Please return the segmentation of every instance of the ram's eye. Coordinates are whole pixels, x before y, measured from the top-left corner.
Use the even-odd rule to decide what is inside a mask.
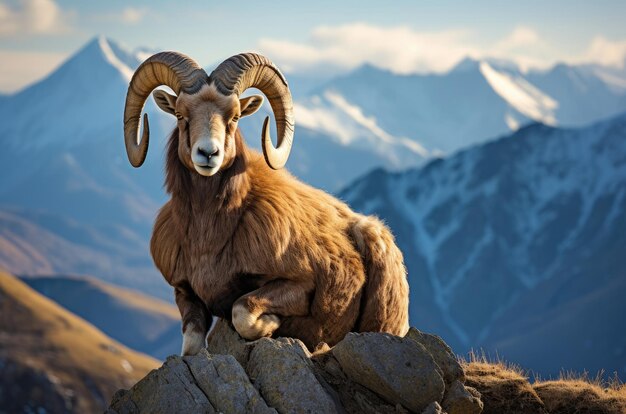
[[[179,113],[177,113],[175,114],[177,118],[179,121],[184,119],[184,117]]]
[[[232,122],[238,122],[239,118],[239,116],[235,116],[232,118]]]

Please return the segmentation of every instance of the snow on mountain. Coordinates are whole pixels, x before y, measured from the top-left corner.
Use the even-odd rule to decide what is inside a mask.
[[[553,99],[540,91],[520,76],[509,76],[508,74],[498,71],[486,62],[480,62],[480,71],[494,91],[499,95],[513,108],[530,119],[552,125],[556,123],[554,115],[554,110],[558,107],[558,103]],[[518,129],[512,125],[509,125],[511,129]]]
[[[376,127],[393,137],[405,137],[417,144],[421,157],[453,152],[457,150],[515,130],[528,123],[539,122],[550,125],[579,126],[616,114],[626,109],[626,73],[602,67],[573,66],[559,65],[547,71],[522,72],[514,63],[492,59],[475,60],[467,58],[447,73],[436,75],[398,75],[369,65],[365,65],[351,73],[336,78],[311,92],[308,98],[299,100],[299,111],[308,115],[302,120],[314,129],[336,133],[341,129],[334,127],[335,118],[343,121],[341,125],[351,125],[342,106],[337,104],[337,96],[357,107],[361,118],[372,120]],[[416,164],[422,161],[420,157],[412,160]],[[318,115],[309,122],[310,115]],[[344,135],[351,136],[342,128]]]
[[[557,124],[567,126],[582,126],[595,121],[599,119],[616,115],[626,110],[626,86],[626,73],[595,65],[588,65],[574,66],[563,64],[559,64],[547,70],[541,71],[531,71],[526,75],[526,79],[537,88],[558,102],[558,106],[554,110],[554,114]]]
[[[542,321],[536,318],[544,308],[553,313],[591,292],[624,277],[626,238],[626,114],[580,129],[563,129],[537,124],[526,127],[507,137],[462,151],[448,158],[434,161],[421,168],[395,174],[377,170],[348,186],[340,195],[359,211],[380,216],[391,226],[404,253],[411,285],[411,323],[427,331],[435,331],[460,349],[479,345],[491,350],[510,339],[515,326],[524,326],[516,334],[540,328]],[[550,322],[560,326],[553,333],[568,331],[577,350],[569,355],[572,360],[583,355],[586,330],[561,325],[572,323],[570,318],[554,318]],[[548,344],[557,339],[542,329],[541,334],[520,339],[515,348],[502,347],[518,358],[532,343],[529,338]],[[599,348],[621,349],[609,369],[626,367],[626,336],[622,331],[616,344],[603,343]],[[547,358],[558,358],[540,344],[535,344],[535,361],[524,361],[540,368]],[[588,313],[587,321],[598,319],[595,307],[579,308],[577,312]],[[624,315],[624,301],[613,303],[611,309]],[[536,325],[525,326],[522,320],[532,317]],[[580,366],[556,359],[565,366]],[[591,362],[587,369],[603,367]],[[593,338],[597,346],[604,339]],[[547,284],[557,284],[548,290]]]
[[[327,90],[321,96],[315,95],[305,103],[296,103],[295,109],[298,125],[325,133],[342,145],[373,150],[382,159],[386,159],[392,167],[401,168],[415,165],[418,161],[424,159],[430,155],[420,144],[405,137],[396,137],[383,130],[377,123],[375,117],[365,116],[361,108],[335,91]]]

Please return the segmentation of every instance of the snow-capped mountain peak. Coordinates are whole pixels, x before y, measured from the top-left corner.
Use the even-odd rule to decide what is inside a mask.
[[[0,134],[7,137],[19,135],[21,140],[9,140],[10,144],[23,151],[43,150],[52,146],[68,148],[80,143],[101,138],[103,133],[107,128],[119,125],[121,115],[119,106],[123,103],[128,83],[134,70],[140,62],[136,56],[109,39],[100,36],[93,39],[48,76],[29,87],[7,98],[8,103],[0,115]]]

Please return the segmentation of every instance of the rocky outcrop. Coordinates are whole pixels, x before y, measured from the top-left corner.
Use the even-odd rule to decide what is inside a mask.
[[[312,355],[298,339],[285,338],[273,339],[265,338],[249,343],[241,339],[225,321],[219,321],[209,337],[207,349],[192,357],[171,356],[162,367],[153,371],[129,390],[117,391],[106,414],[194,412],[207,413],[409,413],[449,413],[480,414],[483,408],[479,393],[475,389],[466,387],[464,370],[450,349],[440,338],[412,329],[405,338],[379,333],[349,334],[333,348],[321,345]]]

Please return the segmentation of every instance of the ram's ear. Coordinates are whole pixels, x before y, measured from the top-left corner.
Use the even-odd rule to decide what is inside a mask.
[[[259,95],[253,95],[248,97],[240,99],[241,117],[245,117],[254,113],[260,108],[263,102],[263,97]]]
[[[161,110],[170,114],[175,115],[175,110],[177,97],[166,92],[158,89],[153,92],[153,96],[155,101]]]

